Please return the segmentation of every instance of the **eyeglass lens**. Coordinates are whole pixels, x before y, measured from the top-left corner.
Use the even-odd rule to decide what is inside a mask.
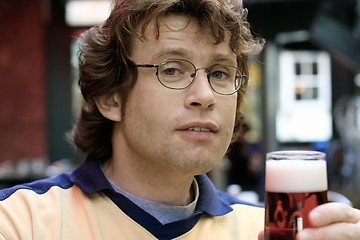
[[[190,62],[185,60],[173,59],[168,59],[163,62],[159,65],[157,75],[160,82],[165,86],[169,88],[176,89],[183,89],[190,85],[197,73],[200,69],[197,70],[194,65]],[[224,65],[215,65],[208,69],[204,69],[206,72],[211,86],[213,90],[221,94],[231,94],[237,91],[241,84],[241,74],[238,68],[232,66]]]

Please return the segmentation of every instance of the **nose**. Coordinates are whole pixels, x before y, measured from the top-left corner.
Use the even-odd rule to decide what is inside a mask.
[[[210,109],[214,108],[215,104],[215,94],[210,85],[208,79],[206,71],[198,71],[203,69],[198,69],[195,77],[194,78],[192,83],[186,90],[187,94],[185,103],[186,107],[190,108],[194,108]]]

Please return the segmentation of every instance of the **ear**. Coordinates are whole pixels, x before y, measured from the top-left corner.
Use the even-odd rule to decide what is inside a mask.
[[[103,116],[108,119],[114,121],[121,121],[122,116],[121,111],[121,102],[119,97],[118,94],[111,94],[113,95],[108,95],[100,96],[95,98],[95,103],[97,107]]]

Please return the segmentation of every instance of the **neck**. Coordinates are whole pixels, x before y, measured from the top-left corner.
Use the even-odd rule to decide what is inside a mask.
[[[174,169],[167,167],[166,164],[156,164],[150,159],[142,159],[132,151],[127,145],[126,141],[123,141],[122,137],[115,133],[113,140],[113,156],[103,166],[105,175],[116,185],[125,191],[140,198],[169,205],[186,206],[194,200],[194,195],[191,187],[194,179],[194,175],[189,173],[179,172]]]
[[[184,177],[180,179],[173,176],[166,176],[163,174],[150,172],[144,173],[144,171],[139,171],[139,168],[131,168],[124,166],[123,162],[112,159],[105,163],[103,167],[105,175],[116,185],[125,191],[140,198],[169,205],[180,206],[185,206],[191,203],[195,199],[194,190],[192,186],[193,180],[193,176],[186,178]]]

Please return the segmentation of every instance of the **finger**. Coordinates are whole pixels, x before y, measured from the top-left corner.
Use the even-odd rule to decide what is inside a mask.
[[[353,223],[337,223],[323,227],[319,228],[311,228],[305,229],[297,234],[296,239],[299,240],[340,240],[338,239],[345,240],[359,240],[360,238],[360,222],[359,222],[355,224]]]
[[[264,231],[261,231],[258,236],[258,240],[263,240],[264,238]]]
[[[316,227],[320,227],[328,225],[334,223],[344,222],[351,223],[356,223],[360,221],[360,210],[351,207],[345,204],[339,203],[328,203],[319,206],[314,209],[310,212],[309,217],[312,226]]]

